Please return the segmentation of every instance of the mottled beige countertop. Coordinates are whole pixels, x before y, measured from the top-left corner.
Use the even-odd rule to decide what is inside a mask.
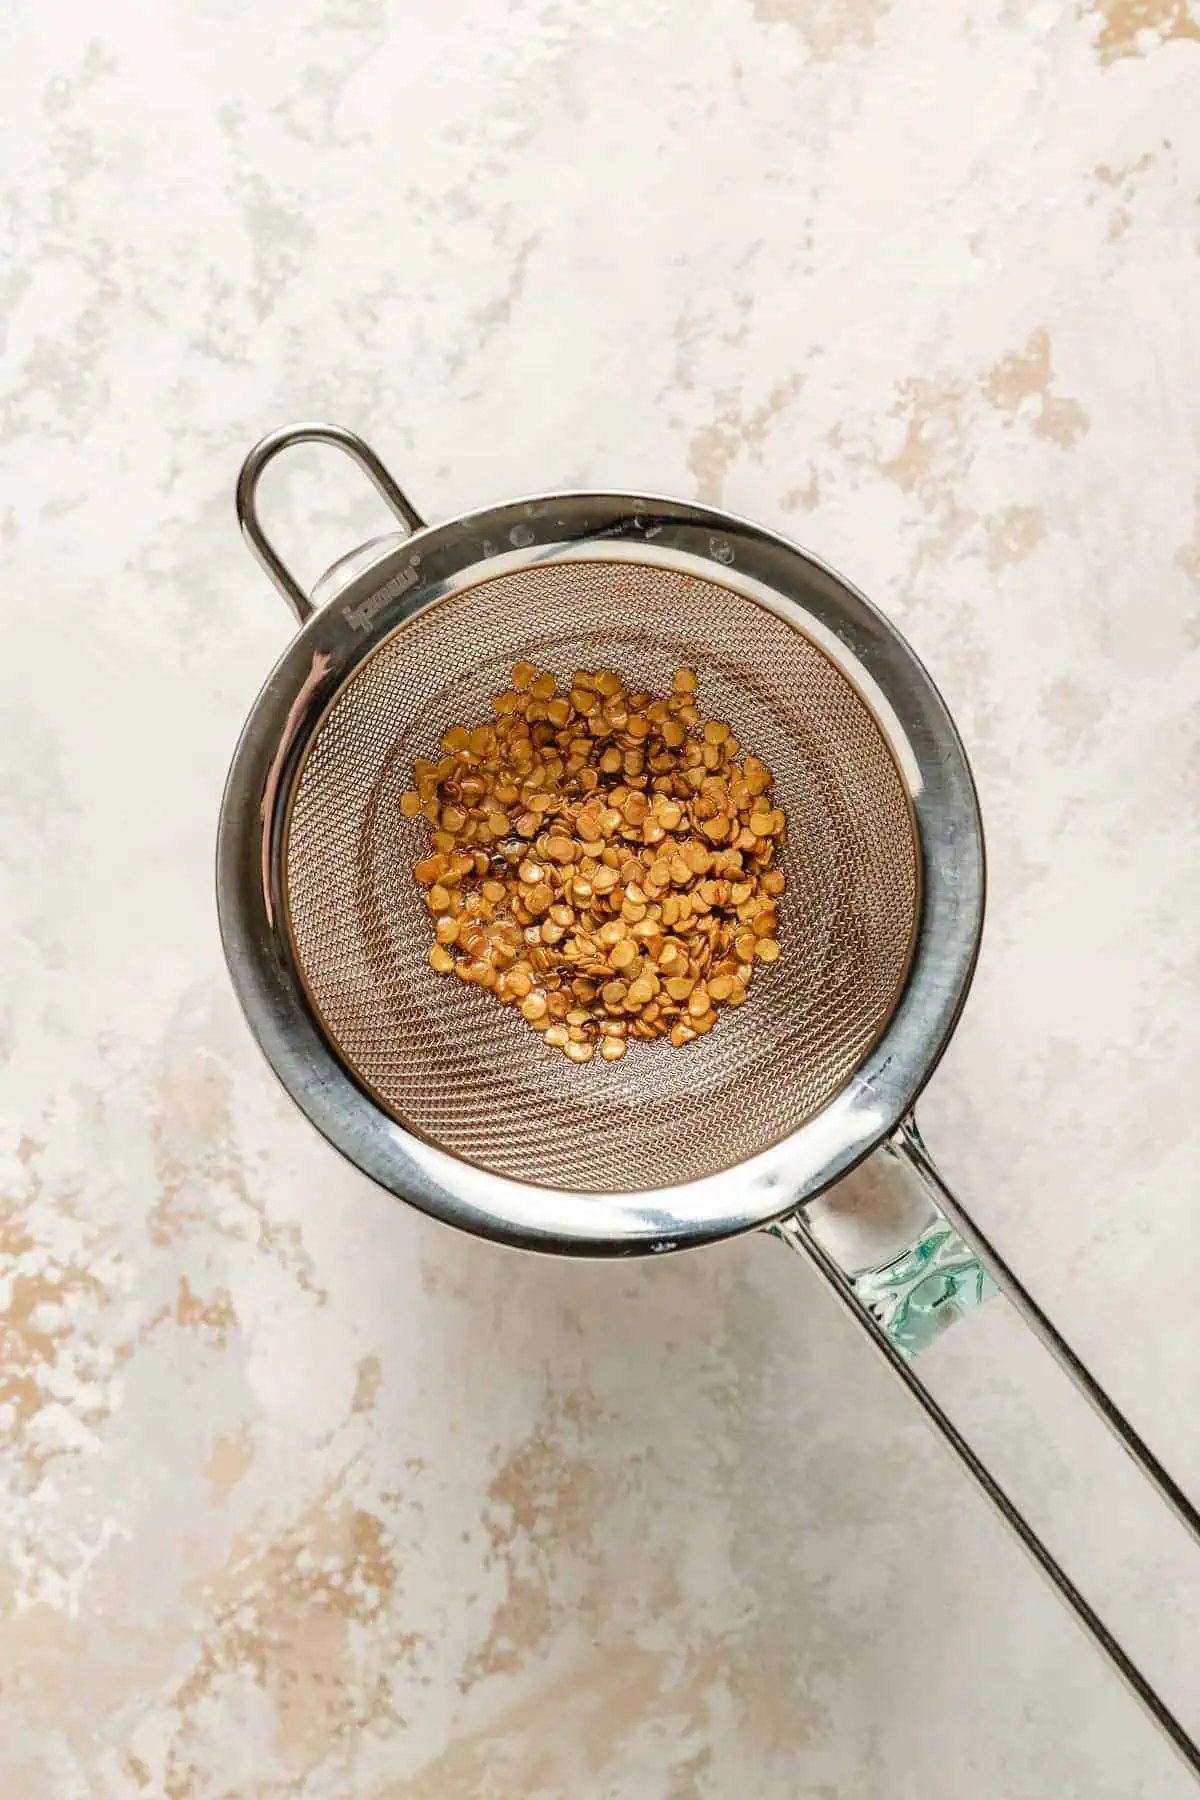
[[[366,432],[432,519],[529,489],[603,484],[699,496],[782,529],[847,571],[909,634],[951,701],[979,776],[990,843],[992,900],[983,964],[957,1041],[929,1094],[923,1121],[951,1176],[1180,1477],[1199,1491],[1200,856],[1200,6],[1189,0],[545,0],[300,0],[285,9],[212,0],[46,0],[9,10],[3,71],[0,375],[2,1098],[0,1793],[13,1800],[1182,1800],[1192,1786],[811,1277],[763,1237],[654,1265],[592,1266],[520,1258],[435,1228],[356,1177],[289,1107],[246,1035],[222,966],[211,892],[215,811],[234,737],[290,621],[235,537],[230,488],[243,450],[271,425],[326,414]],[[999,1307],[953,1332],[926,1364],[932,1379],[1183,1712],[1200,1729],[1200,1569]],[[302,453],[266,498],[307,576],[379,525],[350,470]]]

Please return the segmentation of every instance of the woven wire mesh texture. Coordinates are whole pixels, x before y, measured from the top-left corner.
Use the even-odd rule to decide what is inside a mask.
[[[573,1191],[642,1191],[696,1179],[738,1164],[799,1128],[842,1088],[881,1032],[902,991],[919,911],[919,869],[912,813],[900,776],[869,708],[813,642],[769,609],[725,587],[656,565],[583,561],[539,566],[494,578],[434,604],[391,635],[347,681],[316,729],[296,782],[284,854],[284,889],[295,954],[310,999],[337,1054],[387,1113],[443,1150],[501,1175]],[[728,721],[737,737],[769,765],[787,821],[777,963],[760,971],[743,1008],[722,1010],[713,1032],[681,1050],[662,1041],[633,1044],[623,1061],[574,1066],[483,990],[434,973],[427,960],[433,929],[411,866],[428,848],[427,824],[400,815],[415,756],[434,756],[448,726],[486,722],[514,661],[525,658],[568,679],[575,668],[615,667],[632,686],[667,693],[675,667],[695,669],[703,715]]]

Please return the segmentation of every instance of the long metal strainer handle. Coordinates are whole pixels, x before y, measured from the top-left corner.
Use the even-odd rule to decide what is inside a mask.
[[[940,1334],[940,1327],[997,1289],[1006,1296],[1193,1539],[1200,1543],[1200,1514],[949,1189],[926,1150],[913,1118],[907,1119],[884,1150],[918,1175],[934,1211],[934,1223],[890,1268],[905,1268],[900,1280],[889,1282],[886,1269],[859,1277],[843,1268],[815,1231],[806,1208],[774,1225],[772,1233],[810,1262],[980,1488],[998,1515],[1074,1615],[1193,1775],[1200,1779],[1200,1748],[1122,1647],[913,1369],[913,1355]]]
[[[312,422],[281,428],[262,438],[246,456],[236,486],[236,509],[240,527],[255,556],[287,601],[299,622],[303,625],[315,610],[309,595],[285,563],[263,528],[257,512],[257,489],[264,470],[281,452],[303,443],[320,443],[332,446],[349,456],[364,472],[410,533],[422,529],[426,523],[368,444],[353,431],[328,423]]]

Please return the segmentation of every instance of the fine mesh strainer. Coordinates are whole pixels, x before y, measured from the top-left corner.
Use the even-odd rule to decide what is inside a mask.
[[[223,802],[217,863],[221,929],[234,984],[258,1041],[290,1095],[335,1147],[389,1191],[443,1220],[521,1247],[597,1256],[670,1251],[765,1226],[808,1257],[852,1312],[1183,1756],[1200,1773],[1200,1754],[911,1371],[911,1356],[998,1284],[1195,1536],[1200,1517],[943,1184],[918,1135],[910,1110],[943,1051],[969,987],[982,926],[985,864],[978,808],[962,745],[934,685],[904,640],[857,591],[813,558],[761,529],[698,505],[608,493],[551,494],[427,527],[367,445],[342,428],[311,424],[271,434],[246,458],[237,489],[244,533],[302,624],[257,699],[235,755]],[[430,754],[449,725],[485,718],[514,661],[526,658],[565,677],[578,667],[613,666],[635,685],[664,692],[681,663],[697,670],[702,704],[770,765],[788,822],[779,933],[783,956],[709,1035],[678,1053],[662,1043],[635,1044],[623,1062],[572,1066],[478,988],[441,979],[428,967],[429,920],[411,873],[424,826],[399,814],[415,756]],[[314,440],[354,456],[407,528],[352,552],[306,596],[264,534],[254,502],[261,471],[285,447]],[[911,1238],[872,1268],[844,1270],[814,1228],[814,1200],[874,1149],[921,1195]]]
[[[328,1039],[371,1096],[409,1130],[485,1170],[558,1189],[642,1192],[718,1174],[791,1136],[845,1086],[893,1014],[907,972],[918,919],[918,868],[911,806],[896,762],[869,709],[828,655],[772,611],[690,571],[609,557],[538,562],[465,587],[386,637],[336,695],[310,741],[296,778],[283,847],[283,902],[298,968]],[[453,723],[489,718],[491,696],[507,686],[515,648],[567,680],[574,668],[614,665],[638,688],[669,692],[672,670],[686,658],[702,671],[704,705],[772,766],[792,830],[781,861],[790,878],[780,915],[788,956],[690,1057],[638,1043],[624,1062],[578,1071],[478,988],[444,981],[428,966],[429,916],[411,870],[428,830],[423,821],[402,821],[399,804],[416,756],[427,754]]]

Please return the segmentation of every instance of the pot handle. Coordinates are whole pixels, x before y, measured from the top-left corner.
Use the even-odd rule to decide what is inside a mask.
[[[426,525],[394,478],[367,443],[352,430],[328,423],[310,422],[281,428],[264,436],[247,455],[238,476],[235,502],[239,525],[250,548],[303,625],[315,610],[310,598],[280,556],[262,526],[256,504],[257,487],[267,465],[283,451],[303,443],[321,443],[334,446],[346,454],[362,469],[411,535]]]
[[[883,1357],[1021,1545],[1081,1624],[1194,1776],[1200,1776],[1200,1748],[1136,1666],[913,1369],[913,1359],[939,1337],[946,1327],[998,1291],[1005,1295],[1191,1536],[1200,1543],[1200,1513],[1103,1389],[957,1199],[930,1157],[911,1114],[875,1156],[900,1168],[923,1204],[923,1217],[907,1245],[867,1268],[847,1269],[814,1228],[811,1202],[770,1228],[773,1234],[809,1261]]]

